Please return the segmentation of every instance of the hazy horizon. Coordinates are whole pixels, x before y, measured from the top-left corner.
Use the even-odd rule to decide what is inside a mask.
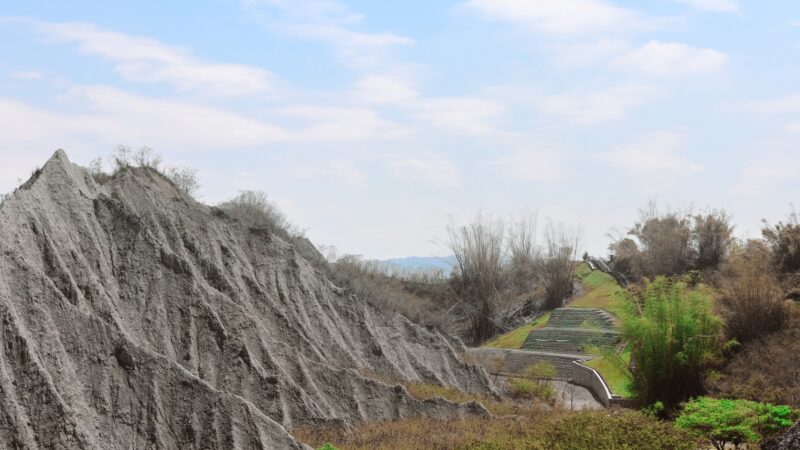
[[[74,162],[85,165],[120,145],[151,147],[168,162],[198,169],[201,182],[200,200],[214,205],[247,188],[265,191],[314,242],[373,259],[450,254],[438,244],[450,219],[462,224],[480,210],[506,218],[537,210],[540,217],[583,228],[584,249],[603,255],[609,230],[628,228],[650,198],[672,208],[723,208],[732,215],[739,237],[758,236],[761,218],[775,223],[787,215],[800,187],[800,89],[796,85],[800,47],[800,8],[792,1],[775,1],[766,9],[758,2],[727,0],[675,0],[652,2],[585,0],[538,2],[519,0],[473,0],[399,3],[325,0],[219,0],[199,5],[193,2],[141,2],[124,8],[81,1],[55,5],[40,0],[0,7],[0,132],[0,192],[9,192],[58,148],[64,148]]]

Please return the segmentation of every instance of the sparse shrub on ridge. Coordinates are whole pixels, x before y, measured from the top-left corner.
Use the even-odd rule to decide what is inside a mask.
[[[105,184],[121,171],[133,167],[147,168],[153,170],[168,179],[180,190],[194,199],[201,187],[196,169],[172,166],[162,167],[162,158],[149,147],[145,146],[134,152],[128,146],[120,145],[114,151],[109,159],[112,167],[112,173],[105,172],[105,163],[102,157],[96,158],[90,162],[88,169],[95,181],[101,184]]]
[[[266,228],[285,237],[301,235],[302,231],[289,221],[285,215],[276,204],[269,200],[266,194],[260,191],[244,190],[232,199],[218,205],[218,207],[248,227],[253,228]]]

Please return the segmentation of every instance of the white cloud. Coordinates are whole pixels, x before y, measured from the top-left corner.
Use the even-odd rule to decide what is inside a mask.
[[[739,182],[734,189],[734,193],[742,197],[750,199],[771,194],[777,191],[783,183],[796,179],[800,174],[800,163],[796,158],[792,158],[787,155],[779,154],[772,154],[752,164],[743,171],[740,176]]]
[[[45,78],[41,72],[34,70],[27,71],[19,71],[11,73],[11,77],[14,78],[24,80],[41,80]]]
[[[626,40],[603,38],[592,41],[561,43],[554,45],[552,49],[555,63],[564,67],[577,67],[594,64],[600,62],[606,61],[629,50],[631,46]]]
[[[781,98],[771,100],[752,102],[743,105],[741,109],[745,111],[766,114],[780,114],[795,117],[795,120],[789,123],[785,127],[786,131],[793,133],[800,133],[800,121],[797,121],[797,115],[800,114],[800,94],[789,94]]]
[[[560,180],[563,176],[562,159],[559,153],[553,150],[526,150],[515,152],[505,157],[500,160],[501,168],[506,175],[514,179],[526,181],[551,182]]]
[[[630,86],[615,86],[604,90],[588,91],[570,91],[565,93],[544,97],[540,102],[540,108],[544,114],[560,116],[570,121],[581,124],[591,124],[623,118],[632,109],[643,104],[655,95],[655,90],[649,87],[632,85]]]
[[[409,37],[387,32],[376,33],[356,31],[351,29],[365,19],[362,15],[353,13],[342,3],[331,0],[243,0],[242,4],[252,16],[267,28],[300,38],[324,42],[333,46],[345,61],[356,67],[373,67],[384,61],[384,52],[389,48],[400,45],[412,45],[415,41]]]
[[[674,0],[699,10],[714,12],[725,12],[734,13],[739,12],[739,6],[737,2],[733,0]]]
[[[353,97],[357,100],[365,103],[380,104],[396,104],[405,103],[416,99],[418,94],[409,81],[394,76],[378,75],[372,75],[360,79],[356,84],[353,91]]]
[[[365,173],[357,167],[353,161],[341,159],[329,161],[322,165],[313,166],[306,164],[300,166],[296,166],[288,170],[289,175],[295,178],[306,180],[316,178],[323,176],[330,177],[339,182],[349,189],[358,190],[364,189],[367,185],[367,177]]]
[[[495,121],[505,109],[502,105],[490,100],[468,97],[440,97],[436,98],[428,98],[418,101],[415,105],[417,118],[434,127],[448,130],[457,133],[476,135],[492,133],[496,130]]]
[[[186,102],[148,98],[107,86],[92,86],[72,89],[70,96],[84,101],[107,123],[106,127],[99,127],[95,132],[115,136],[118,140],[127,135],[133,140],[141,142],[165,141],[171,143],[189,145],[199,144],[204,147],[232,148],[252,146],[292,138],[291,134],[282,128],[235,113]]]
[[[467,6],[482,15],[494,19],[517,23],[534,31],[565,35],[587,34],[597,32],[614,32],[645,27],[649,21],[636,12],[620,7],[603,0],[568,0],[548,1],[526,0],[467,0]]]
[[[53,148],[65,146],[67,142],[91,140],[114,144],[139,142],[154,146],[173,146],[193,148],[237,148],[261,145],[271,142],[290,139],[291,134],[280,128],[238,114],[189,103],[143,97],[106,86],[90,86],[73,89],[63,100],[88,112],[61,114],[34,107],[12,100],[0,99],[0,131],[7,146],[18,145],[24,148],[38,147]]]
[[[727,55],[714,49],[704,48],[696,48],[680,43],[670,42],[651,41],[639,48],[615,60],[612,64],[619,68],[648,75],[661,76],[670,76],[707,73],[717,71],[726,65],[728,59]]]
[[[366,187],[367,178],[365,174],[354,165],[351,161],[341,160],[330,162],[330,174],[348,186],[355,189],[361,189]]]
[[[616,150],[600,155],[599,159],[620,168],[651,188],[657,190],[669,189],[679,178],[684,178],[702,170],[702,167],[676,152],[682,144],[683,138],[678,134],[667,132],[653,133],[641,140],[628,145],[623,146]]]
[[[231,96],[261,94],[271,91],[273,87],[273,75],[265,69],[239,64],[227,64],[203,61],[193,56],[185,49],[167,45],[155,39],[132,36],[121,33],[103,30],[92,24],[84,23],[51,23],[25,19],[25,22],[46,36],[58,42],[77,43],[80,51],[86,54],[97,56],[114,62],[116,71],[126,79],[139,82],[160,82],[170,84],[181,90],[219,96]]]
[[[397,138],[407,134],[408,130],[390,121],[383,118],[375,111],[368,109],[360,108],[308,105],[292,105],[274,110],[270,112],[277,117],[299,119],[305,122],[298,127],[293,139],[303,141],[334,141],[372,139]]]
[[[459,183],[459,174],[458,170],[452,162],[440,156],[428,154],[429,155],[389,155],[388,158],[390,169],[394,176],[413,181],[420,181],[432,184],[439,187],[448,188],[457,186]]]
[[[786,113],[800,113],[800,94],[790,94],[778,99],[750,103],[745,105],[744,109],[755,112],[764,113],[775,113],[779,114]]]

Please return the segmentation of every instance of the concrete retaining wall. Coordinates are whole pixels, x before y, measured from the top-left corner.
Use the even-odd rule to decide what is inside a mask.
[[[581,364],[588,357],[581,355],[570,355],[507,349],[479,348],[470,348],[467,353],[473,361],[482,365],[492,374],[511,376],[523,375],[526,368],[537,362],[544,361],[553,365],[556,369],[556,378],[563,379],[588,389],[593,393],[604,407],[629,407],[634,404],[631,400],[612,394],[604,380],[596,370]]]
[[[613,406],[624,407],[629,407],[633,405],[633,401],[629,399],[625,399],[618,395],[612,394],[605,381],[599,373],[594,369],[584,365],[577,361],[572,362],[575,367],[573,373],[574,375],[571,381],[575,384],[585,387],[591,390],[605,407],[609,408]]]

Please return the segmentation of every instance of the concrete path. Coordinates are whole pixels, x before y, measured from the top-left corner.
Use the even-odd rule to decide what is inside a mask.
[[[552,380],[547,382],[552,386],[556,393],[557,402],[565,408],[570,410],[603,409],[603,405],[597,400],[589,389],[561,380]]]

